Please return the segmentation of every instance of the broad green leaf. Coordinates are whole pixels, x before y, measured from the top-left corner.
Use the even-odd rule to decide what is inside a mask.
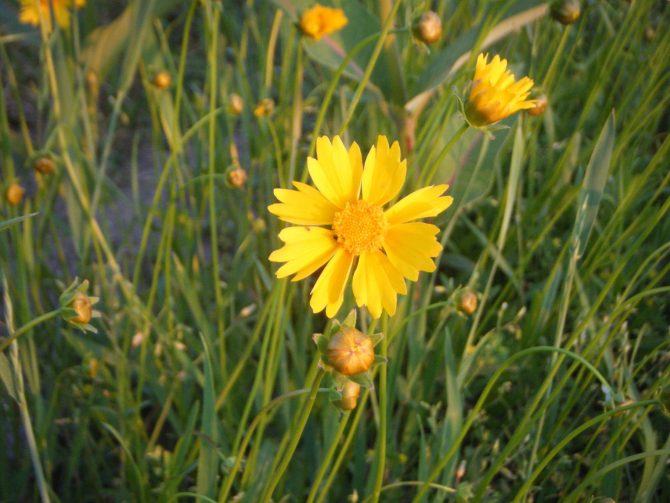
[[[579,204],[573,232],[572,245],[572,251],[578,260],[583,254],[596,219],[609,171],[615,137],[615,120],[614,111],[612,111],[598,138],[588,165],[579,198]]]

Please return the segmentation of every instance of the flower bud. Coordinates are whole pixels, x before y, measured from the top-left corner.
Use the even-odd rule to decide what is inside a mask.
[[[418,39],[427,44],[431,44],[439,41],[442,37],[443,32],[442,29],[442,21],[438,14],[432,11],[428,11],[423,13],[416,24],[414,29],[415,35]]]
[[[61,295],[59,299],[63,319],[69,323],[85,331],[97,332],[95,328],[89,324],[92,319],[101,316],[98,312],[93,310],[93,305],[98,301],[98,297],[91,297],[86,293],[89,285],[87,280],[80,282],[76,279]]]
[[[229,110],[233,115],[237,115],[241,114],[244,109],[244,102],[242,98],[239,94],[233,93],[229,97]]]
[[[161,90],[169,88],[171,84],[171,77],[170,73],[164,70],[161,70],[155,74],[153,81],[155,87]]]
[[[12,182],[8,187],[5,194],[7,202],[12,206],[16,206],[20,204],[23,199],[25,193],[25,189],[17,182]]]
[[[544,113],[547,108],[549,103],[546,95],[543,94],[535,98],[535,104],[534,108],[527,109],[528,114],[535,117],[540,116]]]
[[[370,337],[354,328],[348,327],[342,327],[342,329],[332,337],[328,344],[326,351],[327,362],[338,372],[346,376],[350,376],[362,373],[368,370],[373,363],[375,358],[373,342]]]
[[[81,292],[77,292],[72,302],[71,306],[77,314],[69,320],[76,324],[81,324],[83,325],[88,324],[92,317],[92,304],[90,298],[85,294]]]
[[[644,35],[645,39],[649,42],[653,41],[656,37],[656,30],[651,26],[649,26],[645,28]]]
[[[463,293],[460,298],[458,305],[458,309],[462,312],[467,315],[472,315],[476,310],[478,305],[478,301],[477,296],[474,292],[468,290]]]
[[[254,110],[254,115],[259,118],[264,117],[271,115],[274,110],[275,105],[274,101],[270,98],[265,98],[259,102],[256,106]]]
[[[341,391],[342,399],[336,402],[335,401],[335,405],[342,410],[347,411],[353,410],[357,406],[357,401],[360,395],[361,387],[358,383],[350,380],[347,380]]]
[[[231,186],[239,189],[244,187],[247,177],[246,171],[243,168],[239,167],[228,171],[227,179]]]
[[[34,169],[42,175],[46,175],[54,173],[56,169],[56,166],[53,160],[48,157],[42,157],[37,159],[34,165]]]
[[[570,25],[576,22],[580,16],[581,12],[580,0],[555,0],[551,6],[551,14],[554,19],[564,25]]]

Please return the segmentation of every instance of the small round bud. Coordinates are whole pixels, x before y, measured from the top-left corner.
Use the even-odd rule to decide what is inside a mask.
[[[355,409],[359,395],[360,397],[361,386],[357,383],[353,381],[347,380],[347,382],[345,383],[341,392],[342,398],[334,404],[340,409],[345,411],[349,411]]]
[[[76,324],[87,325],[92,318],[92,304],[90,298],[85,293],[77,292],[72,302],[71,307],[75,310],[76,314],[70,321]]]
[[[374,361],[375,356],[372,340],[365,334],[353,328],[347,327],[343,327],[341,331],[334,335],[328,344],[326,352],[327,362],[338,372],[344,375],[349,376],[359,374],[368,370]]]
[[[551,14],[554,19],[564,25],[570,25],[576,22],[580,16],[581,12],[580,0],[555,0],[551,6]]]
[[[35,161],[34,168],[36,171],[43,175],[46,175],[54,173],[56,169],[56,165],[52,159],[48,157],[41,157]]]
[[[259,102],[256,106],[254,110],[254,115],[259,118],[264,117],[271,115],[274,110],[275,105],[274,101],[270,98],[265,98]]]
[[[462,312],[467,315],[472,315],[476,310],[478,306],[478,302],[477,295],[473,292],[467,291],[462,294],[458,304],[458,309]]]
[[[243,168],[239,167],[228,171],[228,175],[227,178],[230,185],[238,189],[243,188],[247,179],[247,173]]]
[[[432,11],[427,11],[422,14],[415,26],[415,35],[418,39],[427,44],[432,44],[438,41],[442,38],[443,31],[442,30],[442,21],[438,14]]]
[[[169,88],[171,85],[171,77],[170,73],[164,70],[161,70],[155,74],[153,81],[155,87],[161,90]]]
[[[242,98],[239,94],[234,93],[229,96],[229,110],[233,115],[237,115],[241,114],[244,109],[244,102]]]
[[[647,26],[644,32],[644,35],[645,39],[649,42],[653,41],[656,37],[656,30],[651,26]]]
[[[527,109],[528,114],[535,117],[540,116],[545,112],[549,104],[547,96],[543,94],[535,98],[535,104],[534,108]]]
[[[12,206],[16,206],[20,204],[23,199],[25,193],[25,189],[17,182],[12,182],[8,187],[5,194],[7,202]]]

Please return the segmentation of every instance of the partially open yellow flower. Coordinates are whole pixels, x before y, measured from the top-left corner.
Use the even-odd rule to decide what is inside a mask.
[[[314,312],[325,310],[328,317],[334,317],[343,303],[345,287],[353,270],[352,290],[358,306],[366,305],[373,318],[379,318],[383,309],[392,316],[396,311],[397,293],[406,294],[405,278],[416,281],[420,271],[433,272],[437,267],[432,259],[443,249],[435,237],[439,230],[435,225],[414,221],[423,218],[436,216],[451,205],[453,197],[441,195],[448,189],[448,185],[429,186],[413,192],[384,211],[383,206],[398,195],[405,181],[407,167],[406,160],[402,160],[398,141],[389,146],[386,136],[379,136],[375,147],[371,148],[363,165],[360,148],[355,142],[348,151],[337,135],[332,142],[326,137],[318,138],[316,148],[317,158],[308,158],[308,170],[316,188],[300,182],[293,182],[297,190],[275,189],[274,194],[281,203],[270,205],[268,210],[284,221],[298,225],[283,229],[278,236],[286,245],[270,254],[270,261],[286,263],[276,272],[278,278],[294,275],[293,281],[304,279],[325,265],[312,290],[310,304]]]
[[[526,100],[534,83],[530,78],[524,77],[516,82],[514,76],[507,68],[507,60],[501,58],[497,54],[489,64],[487,55],[479,54],[477,61],[475,73],[466,110],[468,121],[475,126],[481,126],[495,123],[521,110],[534,108],[535,100]]]
[[[342,9],[325,7],[317,3],[316,5],[305,11],[302,15],[300,22],[300,28],[305,35],[316,40],[324,36],[340,30],[348,23],[348,19]]]
[[[21,9],[19,15],[19,19],[21,23],[39,26],[40,22],[40,12],[46,23],[49,32],[52,28],[52,8],[58,25],[62,28],[67,28],[70,23],[71,6],[73,5],[78,8],[85,6],[86,0],[38,0],[38,2],[34,0],[20,0],[21,4]],[[39,2],[39,11],[35,4]]]

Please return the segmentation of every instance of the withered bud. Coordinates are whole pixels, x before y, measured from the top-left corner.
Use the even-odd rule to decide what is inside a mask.
[[[164,70],[161,70],[154,75],[153,83],[155,87],[161,90],[169,88],[171,85],[171,77],[170,73]]]
[[[554,19],[564,25],[570,25],[574,23],[579,19],[581,12],[581,5],[579,0],[555,0],[551,6],[551,14]]]
[[[468,290],[463,293],[460,298],[458,305],[458,309],[462,312],[467,315],[472,315],[476,311],[478,304],[478,300],[477,295],[473,292]]]
[[[41,157],[35,161],[34,169],[41,174],[46,175],[50,174],[55,172],[56,166],[54,162],[51,158],[47,157]]]
[[[528,114],[535,117],[540,116],[545,112],[549,104],[548,99],[546,95],[543,94],[534,99],[536,102],[534,107],[527,110]]]
[[[358,399],[360,395],[361,387],[358,383],[350,380],[347,380],[343,387],[341,391],[342,398],[334,404],[340,409],[345,411],[349,411],[355,409]]]
[[[7,202],[12,206],[16,206],[20,204],[23,199],[25,193],[25,189],[17,182],[12,182],[8,187],[5,194]]]
[[[326,355],[328,363],[338,372],[346,376],[356,375],[367,371],[373,363],[375,358],[373,343],[369,336],[353,328],[347,327],[343,327],[340,331],[332,337],[327,346]]]
[[[438,14],[432,11],[427,11],[422,14],[415,26],[414,32],[416,37],[423,42],[427,44],[432,44],[438,41],[442,38],[442,21]]]

